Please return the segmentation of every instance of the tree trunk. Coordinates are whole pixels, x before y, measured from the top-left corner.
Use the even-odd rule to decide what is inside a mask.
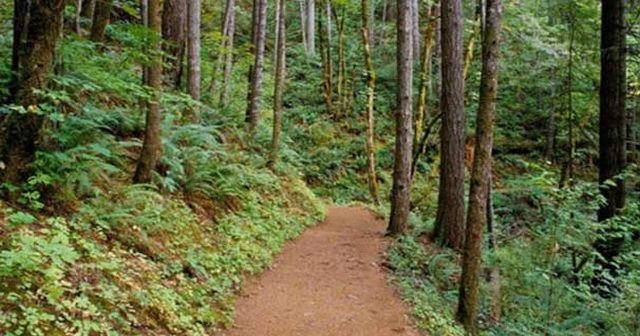
[[[82,0],[82,2],[81,17],[92,20],[94,15],[95,7],[96,0]]]
[[[74,27],[76,34],[79,35],[81,34],[81,18],[83,1],[81,0],[76,0],[76,7]]]
[[[552,163],[555,162],[556,135],[556,113],[554,104],[551,104],[547,123],[546,134],[546,141],[545,156],[548,161]],[[555,91],[553,88],[550,94],[552,100],[555,96]],[[551,78],[555,78],[555,71],[553,71]]]
[[[374,112],[375,87],[376,77],[371,54],[371,49],[369,33],[369,11],[368,0],[362,0],[362,33],[364,54],[364,58],[367,74],[367,130],[366,149],[368,168],[368,178],[370,194],[375,204],[379,203],[375,155],[375,141]]]
[[[165,61],[167,65],[167,70],[166,77],[174,88],[179,89],[181,85],[181,80],[183,72],[183,64],[185,53],[187,18],[187,0],[164,0],[162,16],[162,36],[165,42],[164,47],[164,51],[168,56]]]
[[[229,96],[231,89],[231,76],[233,65],[234,39],[235,31],[235,0],[227,0],[227,4],[225,12],[225,25],[223,28],[223,35],[225,39],[224,47],[224,66],[222,86],[220,97],[220,105],[225,106],[228,104]]]
[[[434,236],[441,244],[461,251],[464,238],[464,156],[465,134],[463,59],[462,42],[462,7],[461,0],[442,0],[441,5],[442,90],[441,97],[441,107],[442,113],[440,178],[437,215]]]
[[[487,9],[486,28],[483,34],[482,52],[483,56],[480,99],[476,122],[476,138],[472,173],[470,185],[469,205],[466,228],[466,237],[464,246],[457,318],[463,325],[469,334],[477,335],[477,320],[479,301],[479,288],[481,268],[483,234],[483,230],[487,224],[487,210],[491,173],[493,138],[493,129],[498,83],[499,49],[501,14],[501,0],[487,0]]]
[[[333,115],[333,62],[331,56],[331,47],[329,35],[331,19],[330,1],[326,0],[327,6],[326,17],[327,21],[326,34],[323,28],[323,20],[319,19],[319,30],[320,48],[322,68],[323,90],[323,94],[327,111],[327,115]]]
[[[432,58],[434,42],[434,34],[438,17],[438,3],[437,1],[432,4],[429,13],[427,28],[426,27],[420,78],[418,106],[415,121],[415,127],[414,146],[417,146],[421,137],[428,104],[428,98],[431,81]]]
[[[338,37],[338,66],[337,89],[338,106],[335,110],[335,116],[334,118],[336,121],[340,119],[340,115],[346,113],[346,83],[347,81],[345,53],[345,34],[344,30],[345,24],[345,17],[346,15],[344,5],[341,8],[341,16],[337,17],[337,11],[334,12]]]
[[[307,0],[306,10],[307,12],[306,18],[307,22],[306,26],[307,34],[306,32],[307,38],[307,52],[309,57],[313,57],[315,54],[315,0]]]
[[[306,8],[306,1],[308,0],[299,0],[300,18],[301,31],[302,41],[305,51],[306,52],[308,57],[308,49],[307,34],[306,21],[307,21],[306,17],[307,13]]]
[[[93,23],[91,29],[90,39],[95,42],[103,42],[106,26],[109,24],[113,2],[113,0],[96,0],[96,1],[93,19]]]
[[[403,234],[407,230],[410,207],[411,167],[413,134],[412,119],[412,94],[413,68],[412,64],[413,56],[412,33],[411,0],[397,0],[398,21],[397,26],[397,86],[396,139],[394,159],[393,183],[391,197],[391,207],[390,222],[387,230],[388,234],[393,235]]]
[[[468,72],[473,59],[475,48],[475,44],[476,40],[481,33],[482,21],[482,0],[477,0],[476,5],[472,30],[471,34],[469,35],[464,54],[464,62],[463,75],[466,81],[468,77]]]
[[[11,101],[15,104],[23,106],[28,113],[12,112],[5,117],[0,136],[2,140],[1,157],[5,166],[4,170],[0,170],[0,180],[7,183],[17,186],[26,180],[29,174],[28,165],[33,161],[35,153],[38,147],[43,118],[37,111],[38,97],[36,92],[46,89],[55,57],[56,45],[61,33],[62,23],[62,14],[65,2],[61,0],[36,0],[28,1],[14,0],[14,38],[12,54],[12,74],[10,86]],[[15,194],[8,197],[14,198]]]
[[[152,45],[154,52],[151,53],[151,62],[148,72],[148,85],[152,90],[152,95],[148,103],[148,110],[146,116],[146,124],[142,150],[137,165],[133,179],[134,183],[150,183],[152,180],[152,175],[155,168],[161,152],[161,124],[160,95],[162,76],[162,58],[159,52],[161,49],[161,42],[159,38]],[[148,0],[148,15],[149,29],[156,33],[160,38],[162,26],[161,9],[161,0]]]
[[[626,89],[625,40],[626,36],[624,0],[602,0],[601,56],[600,114],[599,129],[600,136],[599,181],[601,185],[601,192],[608,202],[598,210],[598,221],[605,221],[616,215],[625,206],[625,184],[624,179],[616,178],[623,170],[626,164],[625,141],[625,99]],[[594,246],[602,258],[597,258],[597,263],[614,277],[617,272],[614,259],[619,254],[623,238],[600,238]],[[604,274],[599,273],[594,280],[597,288],[613,286]],[[613,180],[614,185],[605,186],[604,182]],[[608,232],[614,228],[607,228]]]
[[[266,31],[266,0],[255,0],[254,4],[258,7],[253,11],[257,16],[254,21],[256,22],[255,31],[255,35],[254,62],[251,74],[249,103],[247,108],[246,117],[249,133],[253,134],[258,125],[260,110],[260,104],[262,92],[262,78]]]
[[[196,101],[200,101],[201,77],[200,50],[201,50],[200,41],[201,4],[199,0],[188,0],[188,14],[187,14],[188,30],[187,44],[188,48],[188,83],[187,87],[189,95]],[[183,113],[183,119],[198,122],[198,112],[196,107],[185,109]]]
[[[276,71],[275,76],[274,97],[273,106],[274,114],[271,156],[269,164],[273,168],[278,160],[279,155],[280,139],[282,122],[283,106],[282,98],[285,83],[286,63],[286,37],[285,28],[286,30],[285,0],[277,0],[276,4],[278,16],[276,19],[278,25],[277,30],[278,35],[277,40]]]
[[[417,59],[421,53],[420,46],[421,39],[420,34],[420,11],[419,0],[411,0],[411,11],[412,29],[411,29],[413,48],[413,56]]]

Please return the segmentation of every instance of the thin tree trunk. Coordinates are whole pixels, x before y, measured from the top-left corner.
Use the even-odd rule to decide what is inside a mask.
[[[495,265],[489,268],[488,279],[491,297],[490,300],[490,304],[491,310],[489,319],[490,325],[496,325],[500,323],[502,314],[502,309],[501,280],[499,267]],[[495,253],[497,249],[497,238],[496,227],[494,221],[494,215],[492,189],[492,177],[493,173],[490,173],[489,176],[487,198],[487,218],[488,246],[489,250]],[[485,30],[486,24],[483,23],[483,31]],[[482,18],[486,17],[486,13],[485,11]]]
[[[569,54],[566,83],[567,87],[567,100],[568,122],[568,149],[566,165],[564,169],[565,173],[561,175],[560,187],[564,187],[567,181],[572,185],[574,177],[574,164],[575,150],[574,129],[573,92],[572,94],[573,86],[573,62],[574,52],[575,26],[574,9],[572,9],[570,14],[570,31]]]
[[[140,13],[141,19],[141,23],[144,27],[148,27],[149,25],[149,17],[148,4],[148,0],[141,0]],[[147,86],[148,82],[148,77],[149,67],[145,65],[142,65],[142,84]]]
[[[168,70],[166,76],[174,88],[179,89],[181,85],[181,81],[183,72],[183,63],[185,55],[187,19],[187,0],[164,0],[163,4],[162,21],[162,36],[165,41],[164,48],[164,52],[169,56],[166,60]]]
[[[285,82],[286,64],[286,35],[285,31],[286,27],[285,18],[285,0],[277,0],[276,4],[278,16],[276,19],[278,26],[277,30],[278,34],[277,39],[278,43],[276,47],[277,51],[273,107],[274,113],[271,156],[269,164],[273,168],[278,160],[279,155],[281,128],[282,124],[283,104],[282,99]]]
[[[37,91],[46,89],[55,58],[56,46],[61,34],[62,22],[62,17],[65,1],[61,0],[36,0],[28,1],[14,0],[14,38],[12,56],[12,74],[10,86],[11,102],[22,106],[28,110],[33,112],[37,111],[38,98]],[[12,112],[5,117],[0,136],[2,146],[0,153],[5,167],[0,172],[0,178],[3,182],[18,186],[27,179],[30,172],[28,166],[33,160],[36,151],[39,145],[41,127],[44,119],[39,113],[22,113]],[[17,195],[9,195],[10,200]]]
[[[341,16],[337,17],[337,11],[334,11],[334,15],[336,20],[336,25],[338,36],[338,67],[337,90],[337,94],[338,106],[335,110],[335,121],[339,120],[341,115],[346,113],[346,81],[347,81],[345,53],[345,34],[344,30],[346,12],[343,5],[341,11]]]
[[[201,49],[200,42],[201,5],[200,0],[188,0],[188,12],[187,16],[188,28],[187,46],[188,58],[188,93],[194,100],[199,101],[201,93],[201,75],[200,52]],[[198,122],[198,112],[196,108],[189,108],[184,110],[183,115],[183,119]]]
[[[306,25],[306,1],[308,0],[299,0],[300,18],[301,31],[302,41],[305,52],[308,55],[307,30]]]
[[[368,178],[370,194],[375,204],[379,204],[378,188],[376,171],[375,148],[374,106],[376,77],[371,54],[371,49],[369,33],[369,13],[368,0],[362,0],[362,33],[365,65],[367,73],[367,132],[366,149],[368,168]]]
[[[463,59],[462,40],[462,5],[461,0],[441,0],[441,7],[442,89],[441,104],[442,114],[440,179],[437,212],[434,235],[435,239],[444,245],[460,251],[463,247],[464,233],[464,158],[465,133]]]
[[[113,2],[113,0],[96,0],[95,10],[94,11],[93,22],[91,30],[90,39],[95,42],[101,42],[104,40],[104,36],[106,27],[109,23],[110,19]]]
[[[250,93],[250,97],[246,115],[246,121],[248,125],[248,130],[250,134],[254,133],[259,123],[260,105],[262,93],[262,83],[263,67],[266,32],[266,0],[256,0],[255,2],[258,7],[254,14],[258,15],[256,19],[257,25],[255,28],[255,48],[253,69],[251,72]]]
[[[233,60],[235,32],[235,0],[227,0],[227,7],[225,11],[225,19],[226,29],[223,27],[223,31],[225,39],[224,62],[224,69],[222,87],[220,98],[220,105],[225,106],[228,104],[230,91],[231,91],[231,76],[233,65]]]
[[[549,110],[549,116],[547,124],[546,135],[546,141],[545,156],[548,161],[552,163],[555,161],[556,135],[556,118],[555,113],[556,113],[554,104],[552,103]],[[549,96],[552,100],[555,96],[555,91],[553,88]],[[552,74],[552,78],[555,78],[555,69]]]
[[[323,26],[323,19],[319,20],[319,28],[320,48],[322,68],[323,90],[323,94],[328,115],[333,115],[333,62],[331,56],[331,46],[330,41],[328,38],[331,14],[330,7],[327,7],[326,16],[327,20],[326,35]],[[327,6],[329,6],[330,1],[326,0]]]
[[[601,54],[600,116],[599,127],[600,138],[599,179],[602,193],[607,202],[598,210],[598,220],[604,222],[616,215],[625,205],[626,192],[624,179],[615,177],[621,174],[626,164],[625,141],[625,124],[626,66],[625,62],[626,50],[626,37],[624,0],[602,0]],[[594,246],[602,258],[596,259],[604,271],[608,271],[614,278],[617,272],[614,258],[619,255],[623,238],[600,238]],[[596,275],[594,282],[595,288],[609,288],[614,287],[605,275],[601,273]],[[604,185],[609,180],[613,181],[614,185]],[[614,229],[607,227],[607,232]]]
[[[412,117],[412,94],[413,68],[412,64],[413,56],[412,34],[411,0],[397,0],[398,21],[397,26],[397,96],[396,129],[396,140],[394,158],[393,183],[391,197],[391,208],[390,221],[387,231],[389,235],[398,235],[406,232],[408,224],[408,218],[410,210],[411,166],[413,136]]]
[[[487,10],[486,29],[483,34],[482,53],[483,57],[480,99],[476,123],[476,136],[473,166],[470,185],[469,206],[467,218],[465,244],[462,265],[462,272],[460,285],[457,318],[463,325],[469,334],[476,335],[479,300],[479,289],[481,269],[483,230],[487,224],[487,210],[491,174],[494,118],[498,85],[499,50],[501,15],[501,0],[487,0]]]
[[[464,54],[464,64],[463,73],[465,80],[468,78],[468,72],[471,64],[472,64],[475,48],[475,44],[476,40],[481,33],[482,23],[482,0],[477,0],[476,5],[472,30],[471,34],[469,35]]]
[[[148,108],[146,116],[146,124],[142,150],[137,165],[133,179],[134,183],[150,183],[152,180],[152,176],[161,152],[161,126],[160,95],[162,76],[162,58],[160,52],[162,46],[159,38],[150,46],[154,49],[151,55],[151,62],[148,72],[148,86],[152,89],[152,94],[148,103]],[[162,28],[161,9],[161,0],[148,0],[148,15],[149,29],[155,33],[160,37]]]
[[[415,121],[415,127],[414,146],[418,145],[423,128],[428,104],[428,98],[431,82],[432,58],[434,42],[434,36],[438,15],[438,3],[436,0],[430,8],[424,43],[419,90],[419,98]]]
[[[413,56],[417,59],[421,53],[420,45],[421,41],[420,32],[420,11],[419,0],[411,0],[411,7],[412,27],[411,32],[412,36],[413,50]]]
[[[74,27],[76,34],[80,35],[81,33],[81,19],[83,0],[76,0],[76,7]]]
[[[307,13],[306,17],[307,21],[306,27],[307,31],[307,50],[309,58],[315,55],[315,0],[307,0],[306,9]]]

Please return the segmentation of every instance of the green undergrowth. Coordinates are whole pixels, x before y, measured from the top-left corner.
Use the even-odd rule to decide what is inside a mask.
[[[187,95],[167,90],[162,95],[163,152],[151,185],[131,185],[131,178],[141,146],[148,89],[140,84],[140,66],[147,56],[142,50],[146,32],[135,27],[114,25],[108,30],[114,44],[100,47],[72,36],[66,38],[60,49],[59,70],[53,80],[52,90],[42,93],[41,111],[47,118],[42,151],[37,154],[28,183],[22,186],[2,185],[5,189],[21,195],[14,204],[0,203],[0,335],[206,335],[232,322],[235,296],[244,278],[266,268],[286,241],[297,236],[306,228],[322,220],[325,214],[324,205],[308,188],[299,171],[296,152],[288,146],[286,136],[281,162],[272,169],[267,168],[269,130],[266,124],[261,126],[254,141],[246,140],[242,128],[242,114],[231,108],[217,109],[192,101]],[[193,107],[200,108],[202,123],[183,126],[180,120],[181,111]],[[234,77],[239,83],[243,73],[237,72]],[[234,100],[229,107],[241,104]]]
[[[501,157],[493,191],[497,250],[490,250],[486,243],[484,248],[479,323],[483,335],[637,335],[640,331],[640,265],[638,261],[637,224],[640,220],[639,196],[631,191],[626,210],[607,224],[613,231],[603,232],[596,218],[596,211],[602,201],[596,183],[578,182],[570,187],[558,188],[559,172],[548,165],[525,160],[518,156]],[[403,297],[410,304],[418,326],[433,335],[464,335],[454,318],[457,301],[460,270],[460,256],[451,250],[439,247],[429,238],[435,215],[435,197],[415,197],[410,232],[393,243],[389,252],[389,262],[393,281],[400,289]],[[621,252],[616,261],[620,268],[616,281],[617,291],[606,298],[593,292],[590,283],[599,266],[594,262],[599,256],[592,248],[597,238],[606,236],[620,238]],[[432,191],[423,195],[437,195],[436,185],[430,185],[425,178],[414,184],[420,192]],[[638,180],[637,167],[632,167],[627,179],[630,190],[635,190]],[[494,268],[500,271],[499,292],[489,281],[489,271]],[[494,302],[500,302],[501,318],[498,323],[490,322],[494,316]]]

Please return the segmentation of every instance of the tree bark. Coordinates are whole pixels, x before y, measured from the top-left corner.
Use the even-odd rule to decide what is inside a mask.
[[[306,41],[307,39],[307,52],[309,57],[313,57],[315,54],[315,0],[307,0],[306,11],[307,11],[306,16],[307,23],[306,24],[307,36]]]
[[[362,12],[362,33],[365,65],[367,74],[367,110],[366,114],[367,118],[366,150],[368,169],[368,180],[370,195],[375,204],[379,203],[378,189],[375,158],[375,135],[374,112],[375,89],[376,75],[372,59],[369,32],[370,34],[369,15],[369,5],[368,0],[362,0],[361,10]]]
[[[598,210],[598,220],[603,222],[615,216],[625,205],[625,184],[624,179],[615,177],[621,174],[626,164],[625,141],[625,124],[626,66],[625,62],[626,48],[626,36],[624,0],[602,0],[601,58],[600,112],[599,129],[600,137],[599,180],[601,187],[601,191],[607,202]],[[594,246],[601,257],[596,259],[604,271],[608,271],[613,277],[617,273],[614,258],[619,255],[623,238],[600,238]],[[604,273],[596,274],[595,283],[597,287],[612,287]],[[608,180],[613,180],[614,185],[603,185]],[[606,231],[614,230],[607,227]]]
[[[159,37],[152,45],[153,50],[151,63],[149,67],[148,74],[147,83],[152,92],[148,105],[146,117],[146,125],[142,149],[133,178],[134,183],[150,183],[161,152],[161,125],[160,94],[162,78],[162,59],[160,51],[162,46]],[[149,29],[156,33],[160,37],[162,28],[161,7],[160,0],[148,0],[148,15]]]
[[[201,92],[201,74],[200,53],[201,49],[200,40],[201,4],[200,0],[188,0],[188,12],[187,16],[188,28],[187,46],[188,58],[188,83],[187,87],[189,95],[195,100],[200,102]],[[183,119],[198,122],[198,112],[196,107],[185,109],[183,113]]]
[[[249,103],[247,108],[246,117],[249,133],[253,135],[258,125],[259,121],[261,94],[262,96],[262,79],[266,32],[266,0],[255,0],[254,3],[257,7],[254,12],[257,16],[254,21],[256,22],[255,29],[255,34],[254,61],[253,68],[250,72],[251,74]]]
[[[411,7],[412,29],[411,29],[413,48],[413,57],[418,58],[421,53],[420,46],[421,42],[420,31],[420,11],[419,0],[411,0]]]
[[[468,72],[473,59],[475,48],[475,44],[476,40],[481,33],[482,23],[482,0],[477,0],[476,5],[473,24],[472,31],[468,38],[468,39],[464,53],[464,62],[463,75],[466,81],[468,77]]]
[[[391,207],[390,222],[386,233],[392,235],[403,234],[407,230],[410,207],[411,167],[413,137],[412,116],[412,94],[413,68],[412,64],[413,56],[412,33],[411,0],[397,0],[398,21],[397,26],[397,93],[396,122],[396,140],[394,158],[393,183],[391,197]]]
[[[464,155],[465,135],[463,58],[462,43],[462,5],[461,0],[442,0],[441,5],[442,90],[441,97],[441,106],[442,114],[440,179],[437,212],[434,235],[435,239],[444,245],[457,250],[461,250],[464,238]]]
[[[224,66],[222,88],[220,95],[220,105],[225,106],[228,104],[230,91],[231,91],[231,75],[233,67],[233,61],[235,29],[235,0],[227,0],[227,4],[225,12],[225,23],[223,29],[223,35],[225,39],[224,48]]]
[[[104,40],[105,30],[110,21],[111,12],[113,3],[113,0],[96,0],[92,26],[91,30],[90,39],[94,42],[103,42]]]
[[[418,106],[415,121],[415,127],[414,146],[418,146],[422,132],[428,104],[428,98],[431,81],[432,58],[434,42],[434,36],[438,15],[438,2],[435,1],[430,8],[427,26],[425,32],[425,36],[422,61],[421,68]]]
[[[302,41],[304,48],[305,52],[308,57],[308,49],[307,34],[306,21],[307,21],[306,17],[307,13],[306,6],[306,1],[308,0],[299,0],[300,19],[301,31]]]
[[[331,20],[330,0],[325,0],[327,5],[325,14],[326,14],[327,23],[326,32],[323,28],[323,20],[319,19],[319,28],[320,50],[321,55],[323,87],[323,94],[327,111],[327,115],[333,115],[333,62],[331,56],[331,45],[329,35]]]
[[[163,51],[169,56],[165,60],[167,67],[166,77],[174,88],[179,89],[181,85],[181,81],[183,72],[183,63],[185,55],[187,19],[187,0],[164,0],[163,4],[162,21],[162,36],[165,42]]]
[[[276,19],[278,25],[277,30],[278,35],[277,38],[278,43],[276,47],[277,51],[276,60],[276,66],[273,107],[274,113],[271,156],[269,164],[273,168],[277,162],[279,157],[280,139],[282,123],[283,105],[282,97],[285,83],[286,65],[286,38],[285,5],[285,0],[277,0],[276,4],[278,16]]]
[[[473,165],[470,186],[469,205],[466,228],[466,236],[463,257],[457,318],[463,325],[469,334],[477,335],[477,320],[479,301],[479,288],[481,268],[483,234],[483,230],[487,224],[488,200],[490,187],[491,175],[494,118],[498,85],[499,50],[501,15],[501,0],[487,0],[487,9],[486,28],[483,34],[482,53],[483,57],[480,99],[476,122],[476,135]]]
[[[336,24],[336,28],[338,36],[338,65],[337,88],[337,94],[338,106],[335,110],[334,120],[339,120],[342,114],[346,113],[346,86],[347,82],[345,48],[345,18],[346,14],[344,4],[341,7],[341,15],[339,18],[335,9],[333,15],[334,13]]]
[[[26,113],[12,112],[5,117],[2,127],[0,137],[2,146],[0,156],[5,166],[0,172],[0,180],[18,186],[27,179],[30,172],[28,166],[33,160],[39,144],[40,133],[43,121],[43,117],[37,113],[38,96],[36,91],[45,90],[48,84],[55,57],[56,46],[61,34],[62,22],[62,17],[65,1],[61,0],[36,0],[28,1],[14,0],[14,37],[12,55],[12,74],[10,86],[10,101],[25,108]],[[8,195],[12,200],[15,195]]]

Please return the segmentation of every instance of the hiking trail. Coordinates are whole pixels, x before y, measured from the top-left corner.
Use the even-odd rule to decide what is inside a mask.
[[[307,230],[297,239],[286,244],[281,254],[277,256],[272,267],[246,284],[237,302],[235,324],[228,330],[221,332],[223,336],[419,336],[409,316],[407,308],[391,285],[387,282],[386,273],[382,266],[389,241],[383,237],[386,223],[364,208],[351,207],[347,208],[331,208],[324,222]]]

